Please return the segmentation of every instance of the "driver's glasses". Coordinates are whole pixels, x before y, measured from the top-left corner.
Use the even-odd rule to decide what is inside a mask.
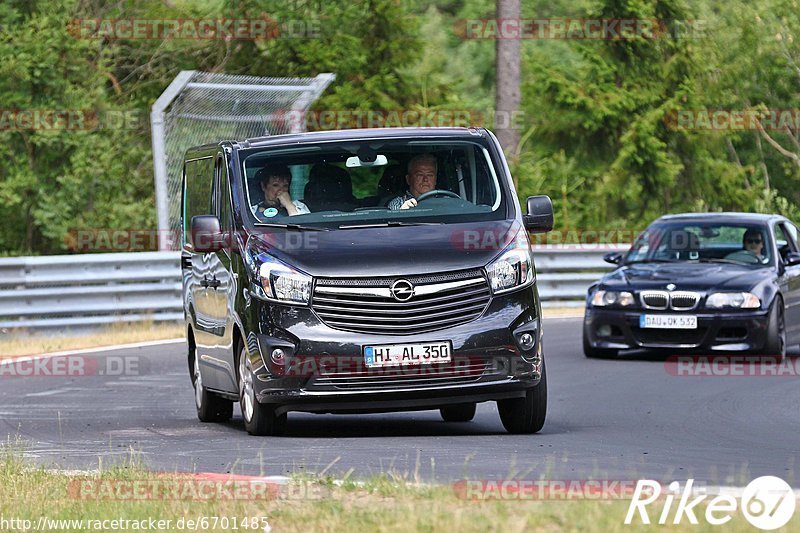
[[[762,242],[761,238],[755,237],[757,238],[747,238],[746,241],[747,244],[761,244]]]

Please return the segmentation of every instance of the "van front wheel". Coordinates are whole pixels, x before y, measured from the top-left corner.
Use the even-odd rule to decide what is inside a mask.
[[[498,409],[503,425],[508,432],[514,434],[527,434],[540,432],[545,422],[547,407],[547,387],[545,366],[543,361],[541,379],[538,385],[528,391],[524,397],[497,401]]]
[[[195,349],[193,368],[193,383],[195,390],[195,400],[198,419],[202,422],[206,423],[217,422],[225,422],[231,419],[233,412],[233,402],[217,395],[209,391],[204,387],[201,374],[198,354]]]
[[[257,436],[279,436],[284,432],[287,420],[287,414],[275,415],[275,406],[262,404],[257,401],[255,394],[253,369],[249,356],[244,346],[240,340],[238,363],[238,375],[240,399],[240,405],[245,427],[249,434]]]

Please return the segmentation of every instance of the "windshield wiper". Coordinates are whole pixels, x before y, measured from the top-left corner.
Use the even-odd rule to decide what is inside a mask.
[[[702,263],[726,263],[731,264],[742,265],[757,264],[755,263],[747,263],[721,258],[702,258],[697,260]]]
[[[254,224],[259,227],[273,227],[280,228],[297,230],[302,231],[330,231],[330,229],[321,227],[314,226],[310,226],[298,224],[272,223],[266,223],[258,222]]]
[[[678,260],[658,259],[644,259],[640,260],[636,260],[623,263],[626,265],[636,264],[649,263],[674,263],[679,262]]]
[[[415,222],[395,221],[390,221],[375,223],[344,225],[340,225],[338,229],[356,229],[367,228],[388,227],[411,226],[426,226],[441,225],[444,223],[438,222]]]

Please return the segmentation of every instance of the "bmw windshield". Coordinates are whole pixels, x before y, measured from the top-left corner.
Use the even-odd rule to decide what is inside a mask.
[[[721,222],[692,222],[671,222],[655,223],[641,234],[625,257],[625,263],[671,262],[715,262],[757,266],[773,264],[773,250],[767,226],[755,223]]]

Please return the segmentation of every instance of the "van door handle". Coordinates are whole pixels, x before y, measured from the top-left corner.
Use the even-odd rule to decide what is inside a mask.
[[[206,288],[214,288],[214,289],[218,288],[221,284],[219,280],[215,278],[211,279],[207,277],[204,277],[200,285]]]

